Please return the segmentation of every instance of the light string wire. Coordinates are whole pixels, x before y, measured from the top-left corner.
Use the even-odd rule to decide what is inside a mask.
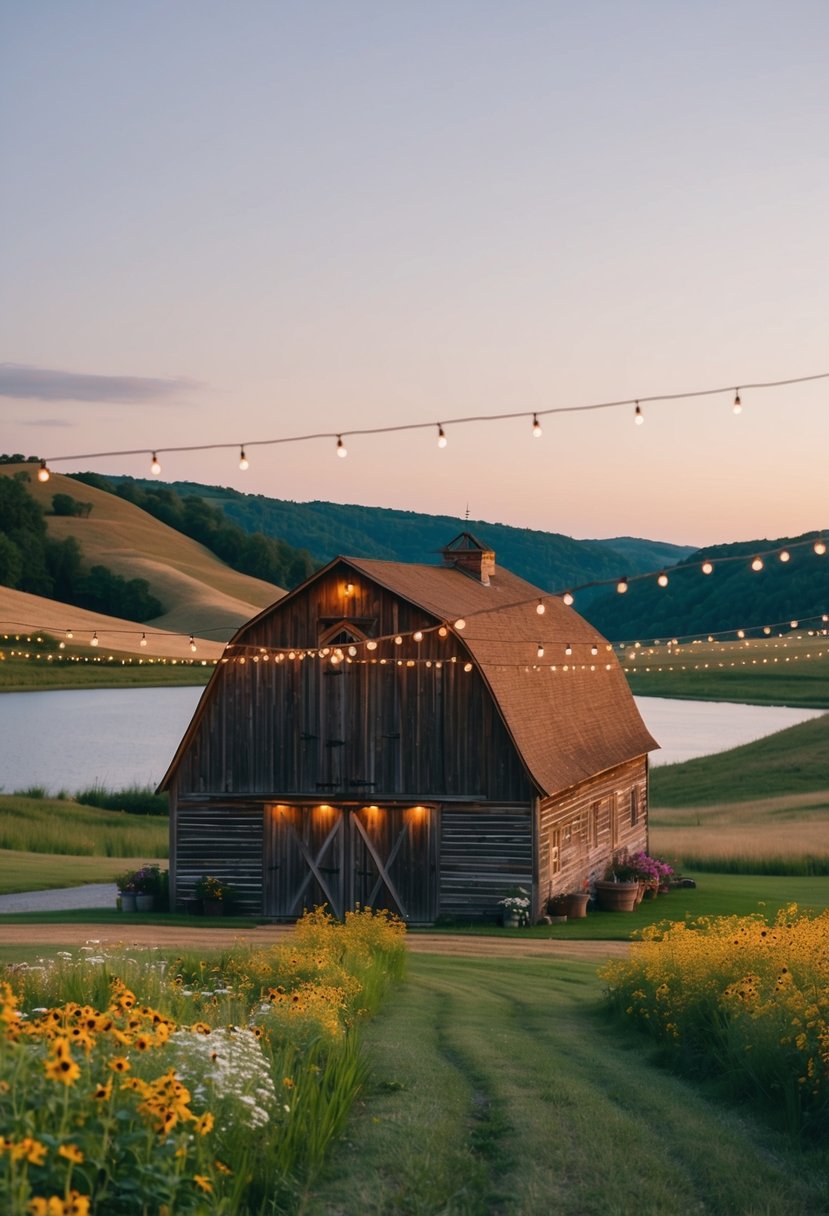
[[[711,388],[673,393],[663,393],[581,405],[556,406],[532,410],[472,415],[426,422],[415,422],[363,428],[350,428],[265,439],[170,446],[145,447],[112,451],[49,456],[41,460],[41,471],[48,473],[48,465],[66,461],[91,460],[139,455],[151,455],[155,470],[158,455],[215,450],[240,450],[240,464],[249,467],[245,452],[252,448],[322,440],[336,440],[338,454],[345,455],[344,438],[437,429],[439,438],[445,440],[444,427],[520,419],[527,419],[532,423],[533,435],[540,435],[539,417],[613,409],[629,406],[637,407],[636,421],[642,421],[641,405],[684,400],[734,393],[734,409],[742,409],[741,392],[782,387],[828,379],[829,372],[810,375],[762,382],[744,382]]]

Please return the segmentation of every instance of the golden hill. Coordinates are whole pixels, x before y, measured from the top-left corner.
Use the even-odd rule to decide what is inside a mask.
[[[124,622],[7,588],[0,588],[0,631],[9,632],[6,622],[14,620],[45,629],[65,630],[74,621],[84,628],[97,629],[102,644],[118,650],[137,651],[141,633],[187,634],[182,642],[169,636],[156,654],[189,655],[188,634],[224,642],[240,625],[285,593],[282,588],[235,571],[199,543],[174,530],[127,501],[54,472],[47,484],[37,481],[37,466],[28,463],[0,466],[0,475],[11,476],[24,471],[31,478],[26,487],[47,513],[51,510],[53,494],[63,493],[93,506],[88,518],[46,515],[49,534],[59,540],[71,535],[79,543],[85,566],[103,565],[124,578],[142,578],[165,607],[164,613],[150,622],[135,626],[123,636],[116,635],[116,626],[124,627]]]

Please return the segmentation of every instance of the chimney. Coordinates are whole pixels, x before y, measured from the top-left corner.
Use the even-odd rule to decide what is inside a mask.
[[[469,532],[464,531],[452,540],[442,551],[444,563],[460,570],[487,586],[490,584],[490,578],[495,570],[495,552],[487,547]]]

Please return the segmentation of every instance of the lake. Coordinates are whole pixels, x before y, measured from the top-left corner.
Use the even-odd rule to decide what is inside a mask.
[[[155,785],[163,777],[194,711],[202,690],[192,687],[9,693],[0,695],[0,790],[7,793],[33,786],[44,786],[51,794],[63,790],[72,794],[95,783],[118,789],[134,784]],[[652,755],[652,765],[662,765],[728,749],[819,715],[823,711],[642,697],[635,699],[646,724],[663,749]]]

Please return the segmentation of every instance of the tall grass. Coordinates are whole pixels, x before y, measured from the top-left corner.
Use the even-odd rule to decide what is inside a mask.
[[[75,793],[75,800],[84,805],[112,810],[122,811],[128,814],[166,816],[168,812],[168,797],[166,793],[157,794],[152,786],[134,784],[118,791],[97,783]]]
[[[161,858],[167,856],[169,843],[167,820],[160,817],[141,817],[84,806],[65,800],[21,797],[16,795],[0,795],[0,848],[25,852],[108,857],[144,857]]]

